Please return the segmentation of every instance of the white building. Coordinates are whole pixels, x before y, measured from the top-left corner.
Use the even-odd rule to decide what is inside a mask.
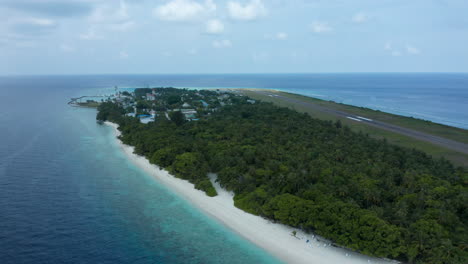
[[[194,109],[181,109],[181,111],[184,115],[187,120],[190,120],[195,118],[196,117],[197,111]]]
[[[146,95],[146,100],[152,101],[156,100],[156,98],[154,94],[148,93]]]

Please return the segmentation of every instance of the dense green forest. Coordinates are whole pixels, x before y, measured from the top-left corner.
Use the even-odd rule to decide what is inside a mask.
[[[112,102],[103,103],[99,107],[98,120],[108,120],[119,124],[122,133],[121,140],[125,143],[134,146],[137,154],[144,155],[153,163],[165,168],[175,175],[193,182],[199,188],[214,196],[216,192],[207,176],[207,172],[217,172],[220,185],[235,192],[235,205],[248,212],[279,222],[313,232],[332,240],[337,244],[372,256],[387,257],[413,263],[468,263],[467,229],[468,209],[468,172],[456,167],[444,159],[436,160],[421,152],[391,145],[385,141],[373,139],[364,134],[352,132],[349,128],[340,124],[314,119],[307,115],[266,103],[249,104],[242,97],[232,105],[223,107],[197,122],[175,123],[162,118],[144,125],[136,118],[123,116],[124,110]]]

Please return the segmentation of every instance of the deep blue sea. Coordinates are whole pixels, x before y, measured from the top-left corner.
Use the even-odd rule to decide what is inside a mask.
[[[0,263],[245,263],[274,263],[279,262],[267,253],[201,212],[154,180],[127,160],[116,144],[111,128],[95,124],[95,110],[70,107],[66,103],[70,97],[111,92],[116,84],[120,87],[157,86],[196,87],[247,87],[280,89],[337,101],[419,117],[455,126],[468,128],[468,74],[326,74],[308,75],[294,74],[290,75],[136,75],[0,77]]]

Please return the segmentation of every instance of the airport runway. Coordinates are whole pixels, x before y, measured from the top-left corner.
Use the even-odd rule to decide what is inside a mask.
[[[375,120],[341,111],[322,106],[314,103],[299,100],[266,91],[261,91],[255,90],[256,93],[282,99],[282,100],[301,105],[313,110],[319,111],[341,117],[347,118],[356,122],[362,123],[389,131],[397,133],[414,138],[419,140],[424,141],[456,151],[461,153],[468,154],[468,144],[463,143],[418,131],[387,123],[381,121]]]

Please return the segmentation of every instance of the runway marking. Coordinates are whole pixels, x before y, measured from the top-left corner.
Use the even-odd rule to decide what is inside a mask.
[[[346,118],[360,122],[362,122],[362,120],[356,118],[350,117],[346,117]]]
[[[360,116],[356,116],[357,118],[371,122],[374,120],[366,118]]]

